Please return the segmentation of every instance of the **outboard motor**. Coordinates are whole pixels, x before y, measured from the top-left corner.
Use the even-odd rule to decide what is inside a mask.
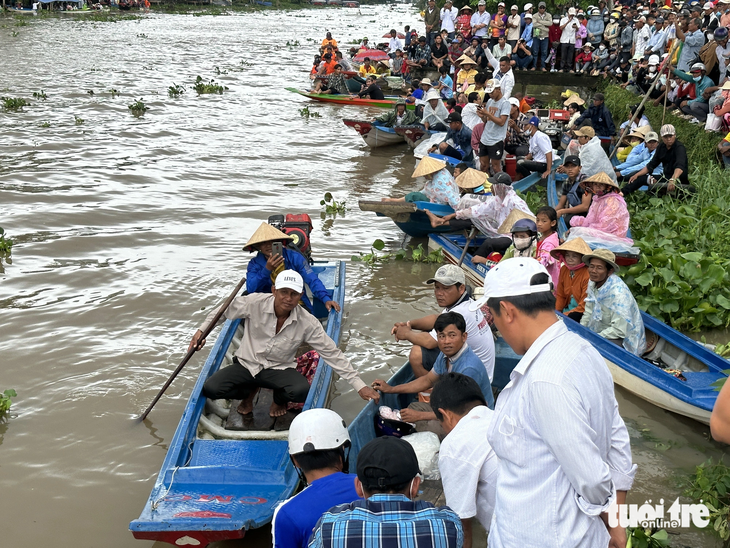
[[[311,244],[310,237],[313,227],[309,214],[287,214],[286,216],[282,215],[273,215],[268,218],[268,223],[278,229],[292,237],[294,239],[287,246],[298,251],[304,255],[311,264]]]

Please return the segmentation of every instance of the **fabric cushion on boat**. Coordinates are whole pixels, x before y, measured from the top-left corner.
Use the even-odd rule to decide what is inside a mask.
[[[429,198],[422,192],[418,191],[419,192],[411,192],[405,195],[405,201],[411,203],[421,201],[426,202],[430,202]]]

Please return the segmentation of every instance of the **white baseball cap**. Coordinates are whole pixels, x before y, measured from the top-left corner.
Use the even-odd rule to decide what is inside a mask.
[[[485,93],[492,93],[495,89],[500,88],[501,90],[501,83],[499,80],[495,79],[491,79],[486,82],[485,87]]]
[[[576,9],[574,7],[570,7],[568,11],[568,15],[575,15],[576,13]]]
[[[484,283],[484,295],[469,306],[472,311],[482,307],[490,298],[505,298],[552,291],[553,288],[551,282],[535,285],[530,284],[532,279],[536,274],[545,274],[550,279],[548,272],[544,266],[534,258],[516,257],[502,260],[488,271]]]
[[[514,97],[510,97],[509,100],[510,104],[519,108],[520,106],[520,100]]]
[[[277,290],[285,288],[291,289],[299,293],[302,293],[304,284],[302,276],[297,272],[293,270],[285,270],[278,274],[275,283],[275,289]]]
[[[525,3],[524,9],[525,11],[529,9],[533,8],[533,4],[529,3],[527,3],[526,5]]]

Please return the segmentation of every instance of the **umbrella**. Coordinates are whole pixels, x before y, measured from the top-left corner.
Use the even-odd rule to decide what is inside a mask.
[[[357,62],[362,63],[367,56],[374,62],[381,61],[390,59],[387,53],[381,50],[377,49],[364,49],[366,50],[361,50],[355,55],[353,59]]]
[[[398,32],[397,34],[397,38],[402,39],[406,38],[404,37],[406,36],[402,33]],[[382,36],[384,38],[391,38],[391,36],[390,31]]]

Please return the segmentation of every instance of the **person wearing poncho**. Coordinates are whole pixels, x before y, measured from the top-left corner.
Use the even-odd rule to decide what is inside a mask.
[[[579,323],[612,342],[623,347],[633,354],[640,356],[644,353],[646,345],[645,330],[639,307],[627,285],[617,275],[619,268],[615,261],[615,255],[607,249],[597,249],[591,253],[583,256],[583,262],[588,265],[590,279],[585,302],[585,311]]]
[[[446,163],[426,155],[418,164],[412,176],[413,178],[422,177],[426,178],[427,182],[422,191],[408,193],[406,196],[399,198],[382,198],[381,201],[386,202],[413,202],[422,201],[451,206],[453,208],[457,206],[459,202],[459,190],[451,174],[446,167]]]

